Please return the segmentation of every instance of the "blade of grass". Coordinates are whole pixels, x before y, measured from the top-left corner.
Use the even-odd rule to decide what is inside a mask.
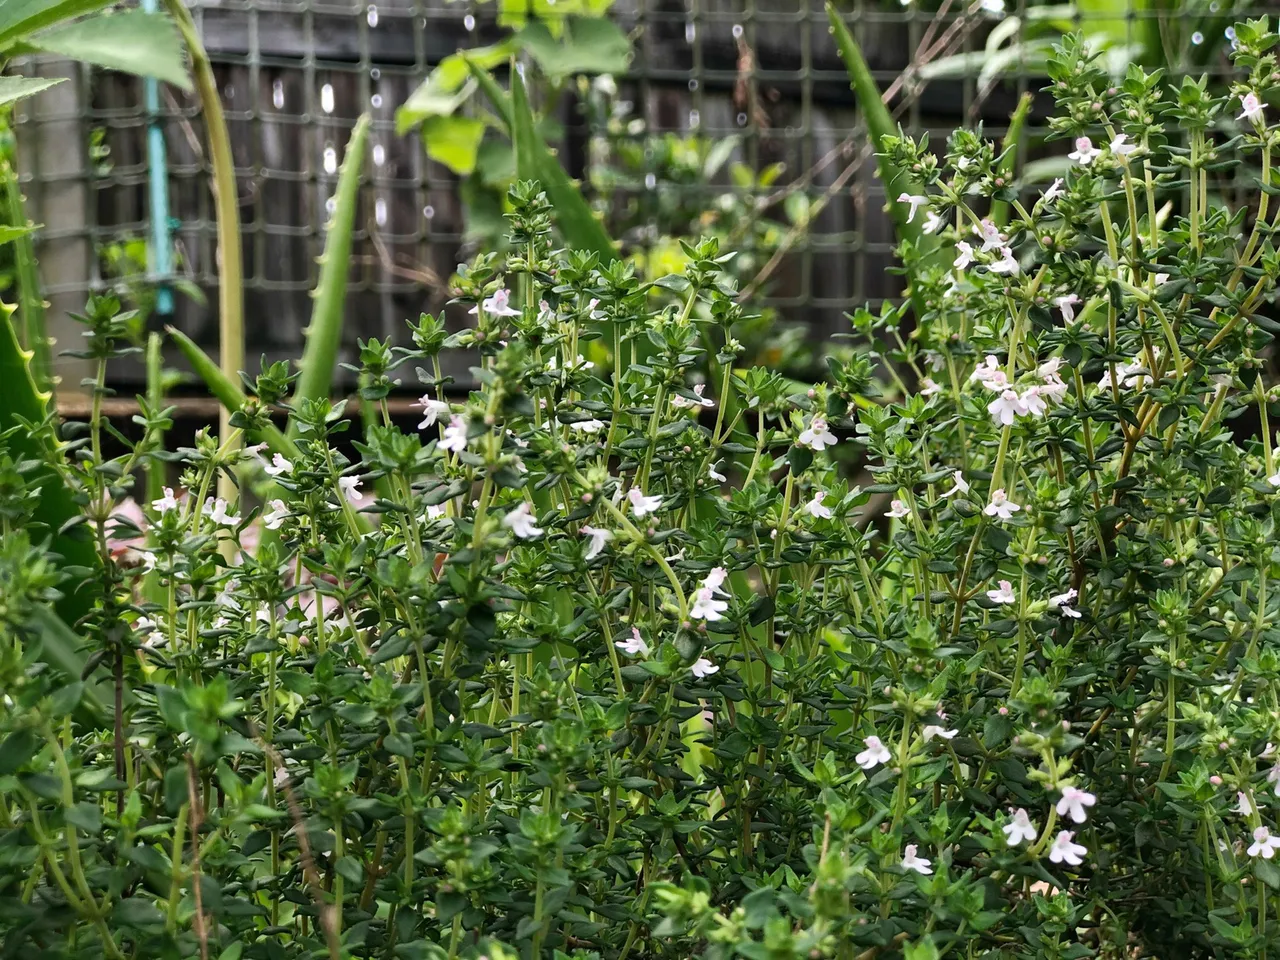
[[[346,294],[352,247],[352,236],[359,194],[359,188],[371,118],[365,113],[356,123],[347,146],[334,199],[334,210],[327,226],[325,248],[320,260],[320,275],[314,294],[314,304],[310,323],[305,332],[306,343],[300,363],[301,370],[294,392],[293,403],[296,408],[302,400],[317,400],[329,397],[337,357],[341,344]],[[291,418],[287,435],[294,440],[298,434],[298,423]]]
[[[899,241],[908,241],[920,250],[925,239],[920,222],[909,220],[909,207],[896,199],[901,193],[920,194],[921,188],[906,172],[893,166],[885,150],[885,139],[903,135],[882,99],[881,92],[858,45],[833,4],[829,1],[826,5],[827,16],[870,138],[875,147],[878,168],[886,193],[889,212]],[[917,320],[924,315],[923,295],[917,290],[914,275],[909,275],[910,298]]]
[[[1007,184],[1012,184],[1016,173],[1018,149],[1034,98],[1034,94],[1025,91],[1011,116],[1006,135],[1002,142],[1002,151],[999,169]],[[1010,206],[1007,201],[997,200],[992,203],[990,216],[994,223],[1002,227],[1008,223]]]

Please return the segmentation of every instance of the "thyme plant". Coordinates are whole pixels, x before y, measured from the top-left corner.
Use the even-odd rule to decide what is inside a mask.
[[[940,156],[904,137],[891,150],[926,188],[908,202],[933,246],[903,245],[927,309],[910,324],[906,307],[852,315],[854,346],[833,350],[829,381],[810,386],[735,364],[743,313],[716,241],[685,242],[685,272],[643,283],[632,264],[556,247],[551,207],[536,183],[516,182],[509,194],[510,255],[481,254],[453,279],[475,322],[457,334],[429,315],[411,323],[404,345],[360,344],[360,399],[379,414],[350,446],[344,404],[290,401],[293,373],[280,363],[244,379],[251,398],[232,417],[233,434],[166,455],[152,442],[166,412],[144,412],[145,440],[111,460],[98,415],[58,468],[79,486],[101,570],[61,570],[31,515],[39,494],[30,462],[0,459],[0,685],[0,928],[7,953],[57,957],[608,958],[1266,957],[1280,927],[1280,723],[1275,528],[1280,499],[1268,372],[1277,274],[1274,152],[1280,137],[1265,104],[1280,84],[1270,25],[1254,20],[1235,27],[1238,79],[1228,99],[1136,68],[1114,89],[1079,39],[1069,39],[1048,63],[1057,131],[1075,166],[1033,202],[1004,180],[991,143],[959,130]],[[44,662],[33,614],[70,589],[94,592],[83,681]],[[133,490],[135,466],[176,455],[179,479],[130,523],[111,508]],[[417,430],[399,429],[385,403],[398,381],[416,375],[424,387]],[[1214,185],[1244,161],[1261,169],[1254,202],[1228,207]],[[110,354],[121,319],[100,300],[85,314],[93,350]],[[440,374],[442,351],[470,350],[476,388],[463,396]],[[215,496],[218,477],[248,478],[237,502]],[[271,414],[288,411],[297,442],[270,428]],[[987,215],[998,201],[1014,211],[1004,226]]]

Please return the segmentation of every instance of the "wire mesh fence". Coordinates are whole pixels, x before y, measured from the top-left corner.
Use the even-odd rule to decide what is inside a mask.
[[[756,303],[817,339],[831,335],[850,306],[900,292],[892,268],[892,231],[822,5],[814,0],[619,0],[609,12],[632,42],[633,58],[615,88],[568,84],[553,105],[561,160],[606,213],[615,236],[659,271],[663,235],[724,224],[731,205],[739,219],[724,237],[742,251],[741,279]],[[289,357],[298,354],[342,149],[356,117],[368,110],[374,124],[351,267],[347,338],[398,336],[404,318],[445,307],[451,271],[474,248],[482,211],[474,175],[462,179],[426,156],[418,135],[396,133],[395,111],[443,56],[503,37],[495,5],[413,0],[348,3],[247,1],[196,5],[196,17],[219,79],[233,142],[245,255],[248,356]],[[55,317],[81,305],[88,291],[120,285],[144,297],[154,324],[173,323],[203,344],[216,344],[216,300],[219,271],[202,122],[194,100],[167,88],[149,102],[144,81],[46,61],[33,65],[39,73],[72,71],[77,81],[21,106],[16,130],[32,218],[42,224],[42,267]],[[1229,24],[1242,8],[1257,16],[1260,4],[1216,2],[1167,6],[1132,3],[1000,7],[999,0],[922,6],[855,1],[841,8],[905,127],[941,144],[956,124],[982,122],[989,136],[1001,137],[1019,96],[1044,87],[1044,48],[1055,33],[1078,25],[1108,41],[1119,69],[1126,59],[1159,60],[1176,71],[1225,71]],[[1023,137],[1024,161],[1045,155],[1039,105]],[[158,176],[170,213],[158,231],[151,186]],[[152,125],[162,131],[161,170],[146,138]],[[120,384],[138,380],[142,370],[124,365],[113,374]],[[157,247],[168,244],[172,267],[157,274]],[[708,178],[701,163],[713,152],[727,160]]]

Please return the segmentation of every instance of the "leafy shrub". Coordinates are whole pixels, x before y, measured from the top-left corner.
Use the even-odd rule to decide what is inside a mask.
[[[904,957],[1265,956],[1277,917],[1280,784],[1275,524],[1279,485],[1264,364],[1276,326],[1272,149],[1263,101],[1278,86],[1272,33],[1259,21],[1236,26],[1241,80],[1228,100],[1134,70],[1113,90],[1077,40],[1050,61],[1056,132],[1073,142],[1076,168],[1028,208],[998,174],[991,144],[958,131],[942,160],[906,138],[890,146],[927,192],[902,198],[937,248],[903,244],[927,310],[907,334],[905,308],[852,317],[865,348],[810,390],[765,369],[735,369],[734,325],[744,319],[715,241],[686,245],[687,270],[655,284],[681,303],[659,309],[632,266],[553,246],[553,210],[531,182],[511,189],[511,256],[481,255],[454,279],[475,327],[452,336],[431,316],[410,325],[410,346],[361,345],[361,399],[381,414],[346,457],[344,407],[310,399],[291,409],[297,443],[268,425],[289,395],[291,373],[278,363],[252,378],[232,425],[271,449],[203,435],[180,456],[180,484],[133,518],[111,511],[158,449],[165,411],[144,410],[144,438],[119,458],[105,459],[101,420],[72,443],[57,475],[78,490],[101,569],[59,572],[31,515],[40,497],[30,459],[1,461],[0,622],[4,623],[0,916],[7,949],[49,956],[386,957]],[[33,618],[63,590],[89,591],[87,687],[45,666]],[[1228,210],[1208,189],[1238,151],[1262,164],[1257,208]],[[418,433],[396,429],[384,403],[402,370],[426,384]],[[87,351],[106,362],[125,328],[111,300],[86,310]],[[437,357],[453,347],[473,351],[478,390],[451,403]],[[234,504],[211,497],[219,471],[259,489]],[[1017,215],[1005,229],[982,216],[987,201],[1008,201]],[[837,457],[869,475],[850,486]],[[603,346],[613,369],[580,357]]]

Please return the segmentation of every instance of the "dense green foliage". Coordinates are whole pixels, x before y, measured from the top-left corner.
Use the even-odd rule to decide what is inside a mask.
[[[1229,99],[1133,69],[1115,89],[1076,39],[1050,60],[1056,133],[1072,141],[1072,173],[1028,206],[989,142],[957,131],[941,160],[917,142],[891,137],[885,147],[923,192],[894,198],[945,256],[902,243],[923,311],[907,334],[908,306],[853,315],[854,344],[832,349],[829,380],[806,390],[766,369],[735,367],[744,312],[717,242],[685,243],[686,269],[648,283],[631,264],[556,246],[551,205],[537,183],[518,181],[509,191],[509,254],[480,254],[452,280],[475,324],[453,335],[428,315],[410,324],[404,346],[361,344],[360,399],[378,413],[347,458],[345,406],[294,394],[286,364],[220,387],[234,431],[165,454],[166,411],[144,402],[138,439],[111,459],[100,415],[56,450],[47,430],[15,429],[0,439],[0,937],[9,953],[56,957],[748,958],[1265,956],[1280,919],[1280,780],[1275,525],[1280,495],[1267,376],[1277,275],[1272,157],[1280,133],[1265,123],[1265,101],[1280,79],[1266,22],[1236,26],[1240,78]],[[90,609],[77,625],[97,693],[45,660],[49,605],[72,590]],[[81,317],[101,399],[107,360],[127,347],[130,317],[101,297]],[[1258,205],[1233,211],[1210,197],[1207,180],[1241,154],[1261,164]],[[396,428],[384,400],[412,371],[426,389],[417,433]],[[78,501],[84,519],[58,531],[38,522],[42,493],[54,483]],[[177,460],[177,487],[129,512],[139,469]],[[459,403],[440,373],[441,351],[470,350],[477,388]],[[93,547],[93,569],[67,567],[49,545],[79,531]],[[242,484],[238,501],[213,496],[220,474]],[[1014,211],[1004,230],[983,215],[998,201]],[[290,435],[268,425],[272,411],[288,411]]]

